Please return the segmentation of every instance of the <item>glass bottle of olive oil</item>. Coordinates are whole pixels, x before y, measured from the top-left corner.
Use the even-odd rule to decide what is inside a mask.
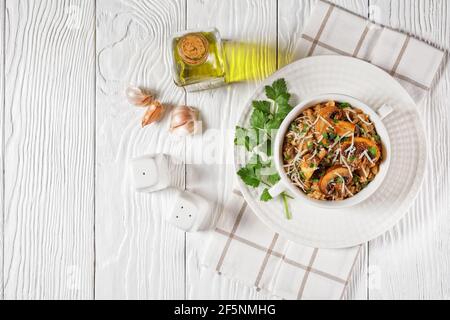
[[[206,31],[194,30],[189,30],[174,35],[172,39],[172,48],[173,64],[174,80],[177,85],[185,88],[189,91],[197,91],[217,87],[221,85],[225,82],[226,68],[226,62],[221,38],[217,29],[211,29]]]

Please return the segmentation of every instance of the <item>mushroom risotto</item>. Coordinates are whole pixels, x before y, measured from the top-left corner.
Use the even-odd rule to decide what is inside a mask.
[[[382,155],[381,141],[374,125],[367,114],[347,103],[330,101],[309,108],[301,113],[293,122],[285,136],[283,148],[284,165],[287,175],[295,185],[311,198],[319,200],[334,201],[342,200],[352,197],[361,191],[372,181],[378,173]]]

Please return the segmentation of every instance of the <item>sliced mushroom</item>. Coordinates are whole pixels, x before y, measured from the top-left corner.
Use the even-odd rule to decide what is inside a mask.
[[[284,151],[285,150],[283,154],[284,158],[287,160],[293,159],[295,155],[295,149],[293,145],[288,144],[288,145],[284,147]]]
[[[382,153],[380,148],[376,142],[368,138],[360,137],[354,139],[354,147],[356,148],[355,155],[355,156],[359,156],[366,151],[371,158],[374,164],[373,166],[375,166],[378,161],[380,160]],[[351,145],[351,141],[346,141],[348,142],[343,143],[341,149],[343,151],[347,150],[350,146]]]
[[[351,174],[349,170],[347,168],[339,166],[335,166],[335,167],[330,168],[327,172],[321,179],[319,183],[319,187],[322,193],[327,194],[328,185],[337,178],[340,177],[349,179],[351,178]]]
[[[346,121],[338,121],[335,125],[335,133],[342,137],[349,134],[353,134],[355,132],[356,126],[356,125]]]
[[[333,125],[333,121],[332,116],[335,114],[340,112],[340,110],[334,105],[329,105],[319,111],[318,115],[320,118],[317,122],[315,126],[315,130],[321,134],[326,133],[327,129],[331,126]]]

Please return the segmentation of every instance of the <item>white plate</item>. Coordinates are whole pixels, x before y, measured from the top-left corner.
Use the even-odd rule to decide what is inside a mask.
[[[405,214],[414,201],[424,178],[427,156],[425,133],[415,103],[399,83],[384,71],[366,62],[353,58],[338,56],[318,56],[300,60],[280,70],[262,84],[248,103],[238,123],[239,126],[248,127],[252,110],[250,101],[266,99],[263,86],[269,85],[278,78],[286,78],[289,90],[294,95],[290,104],[295,105],[305,99],[327,93],[345,94],[357,98],[375,110],[388,103],[395,111],[384,120],[391,142],[391,163],[385,180],[375,193],[368,199],[355,207],[340,209],[324,209],[310,206],[299,200],[289,200],[294,219],[289,221],[285,218],[280,198],[264,204],[259,199],[261,191],[247,186],[239,179],[240,188],[247,202],[257,216],[268,226],[280,235],[297,243],[318,248],[342,248],[354,246],[372,240],[392,228]],[[238,169],[246,162],[245,155],[240,147],[235,147],[235,165]]]

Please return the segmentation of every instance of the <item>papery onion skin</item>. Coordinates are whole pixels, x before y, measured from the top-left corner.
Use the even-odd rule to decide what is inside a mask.
[[[126,96],[129,102],[130,103],[136,106],[143,107],[150,105],[154,100],[154,97],[150,94],[141,89],[141,88],[133,86],[131,86],[126,89]]]

